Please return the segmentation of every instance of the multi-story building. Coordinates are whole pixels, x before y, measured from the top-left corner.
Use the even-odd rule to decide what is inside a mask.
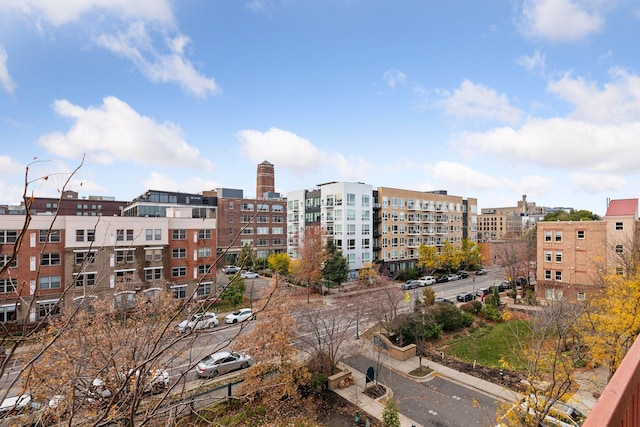
[[[132,303],[136,294],[151,297],[158,290],[172,291],[175,297],[183,299],[191,296],[206,297],[215,291],[216,218],[191,218],[189,208],[168,208],[165,217],[59,216],[40,215],[32,217],[25,235],[10,266],[0,277],[0,322],[33,322],[57,313],[88,297],[111,297],[118,308],[125,308]],[[9,215],[0,217],[0,260],[4,265],[10,261],[21,230],[25,222],[25,216]]]
[[[255,258],[268,258],[270,254],[282,253],[286,252],[286,201],[277,194],[271,193],[276,198],[268,199],[252,199],[244,197],[243,190],[236,189],[218,188],[216,192],[218,215],[218,247],[219,255],[223,255],[219,261],[224,264],[235,263],[238,255],[244,246],[248,245],[254,252]]]
[[[331,182],[318,185],[314,190],[298,190],[287,193],[287,253],[294,259],[299,258],[299,249],[303,241],[305,228],[314,225],[318,225],[322,227],[328,239],[332,239],[337,249],[341,250],[348,262],[349,272],[350,277],[357,277],[358,271],[368,264],[373,262],[373,190],[371,185],[360,183],[338,182]]]
[[[189,217],[196,218],[216,218],[216,204],[217,200],[215,192],[207,191],[200,194],[194,193],[187,193],[156,190],[147,190],[146,192],[135,198],[122,209],[122,216],[145,217],[165,217],[167,208],[190,207]]]
[[[108,216],[121,215],[122,209],[130,202],[124,201],[117,201],[114,197],[98,196],[91,196],[79,198],[77,191],[65,190],[60,198],[50,198],[40,197],[32,199],[30,206],[30,211],[32,215],[52,215],[56,214],[61,215],[92,216]]]
[[[536,206],[536,202],[528,202],[524,194],[521,200],[517,202],[517,206],[509,207],[483,208],[478,216],[477,233],[479,242],[501,241],[507,239],[516,238],[523,235],[528,230],[533,228],[538,220],[542,219],[546,213],[551,212],[550,208]]]
[[[537,274],[536,297],[543,300],[585,300],[598,284],[603,274],[627,274],[624,255],[637,250],[637,242],[640,230],[640,222],[638,218],[638,199],[610,200],[603,220],[593,221],[539,221],[537,231]]]
[[[476,240],[476,232],[477,200],[472,198],[464,199],[459,196],[448,195],[446,191],[425,192],[383,187],[379,187],[374,193],[376,210],[374,214],[375,232],[375,247],[380,248],[376,258],[393,276],[407,269],[415,268],[419,256],[418,249],[420,245],[434,246],[439,250],[445,241],[459,247],[463,239]]]

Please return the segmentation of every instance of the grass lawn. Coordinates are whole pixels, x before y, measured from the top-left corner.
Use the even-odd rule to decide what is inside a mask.
[[[523,369],[520,360],[524,358],[517,352],[521,351],[517,347],[516,332],[522,339],[529,336],[527,322],[520,320],[511,321],[470,329],[468,335],[456,335],[439,346],[438,351],[443,351],[472,364],[474,360],[480,365],[498,368],[502,366],[500,362],[501,358],[507,361],[511,369]]]

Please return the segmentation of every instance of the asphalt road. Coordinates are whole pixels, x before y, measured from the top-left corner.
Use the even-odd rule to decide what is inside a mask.
[[[377,374],[378,381],[392,389],[394,399],[398,405],[399,412],[426,427],[461,427],[478,426],[487,427],[496,425],[496,414],[500,403],[491,396],[437,376],[433,376],[430,380],[421,382],[408,378],[382,366]],[[366,372],[368,368],[377,366],[373,361],[363,356],[358,355],[350,357],[345,360],[346,364],[362,372]]]
[[[504,274],[497,266],[489,271],[487,275],[476,276],[472,271],[468,278],[450,282],[440,283],[428,286],[434,290],[436,297],[442,297],[456,302],[456,296],[461,293],[466,292],[472,292],[480,288],[489,286],[493,284],[497,284],[504,280],[505,280]],[[412,299],[422,294],[422,287],[407,291],[412,297]]]

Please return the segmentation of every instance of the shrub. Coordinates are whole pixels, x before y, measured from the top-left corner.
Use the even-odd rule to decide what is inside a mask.
[[[462,314],[463,312],[454,305],[444,304],[438,304],[440,305],[433,306],[430,311],[436,323],[441,324],[444,331],[454,331],[460,329],[463,323]]]
[[[470,303],[464,303],[458,308],[463,311],[467,313],[475,313],[476,311],[475,307]]]
[[[476,300],[472,301],[470,303],[474,309],[475,313],[479,313],[482,309],[483,308],[483,304],[479,301]]]
[[[500,311],[496,306],[492,305],[485,305],[479,314],[483,317],[489,320],[495,321],[499,321],[502,320],[501,312]]]
[[[394,401],[390,399],[388,400],[382,413],[383,425],[385,427],[400,427],[401,425],[399,416],[398,409]]]
[[[468,327],[472,325],[475,319],[473,315],[472,315],[468,312],[463,312],[461,313],[462,317],[462,324],[464,327]]]
[[[401,281],[403,281],[412,280],[418,277],[418,271],[414,269],[407,269],[400,273],[397,278]]]
[[[537,305],[537,300],[534,293],[530,290],[528,290],[524,298],[525,304],[532,305]]]

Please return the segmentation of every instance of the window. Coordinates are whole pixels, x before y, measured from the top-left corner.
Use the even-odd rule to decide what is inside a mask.
[[[147,268],[143,271],[145,271],[145,280],[148,281],[160,280],[162,277],[162,268]]]
[[[15,243],[17,239],[18,231],[16,230],[0,230],[0,243]]]
[[[174,248],[172,251],[172,258],[175,259],[186,258],[186,248]]]
[[[40,290],[53,289],[59,289],[61,286],[61,276],[40,276],[38,282],[38,287]]]
[[[199,296],[206,296],[211,295],[212,289],[212,283],[201,283],[198,285],[197,294]]]
[[[10,260],[12,256],[11,254],[0,254],[0,267],[2,267],[6,265]],[[16,258],[11,263],[9,267],[12,268],[17,268],[17,255]]]
[[[284,208],[283,205],[272,205],[272,212],[284,212]]]
[[[273,227],[272,230],[272,234],[284,234],[284,228],[282,227]]]
[[[124,229],[117,229],[116,232],[116,240],[119,241],[124,241]]]
[[[268,246],[269,244],[269,239],[265,238],[258,238],[257,241],[257,246]]]
[[[15,305],[6,305],[8,306],[4,306],[0,307],[0,323],[4,323],[14,321],[16,320]]]
[[[355,235],[356,229],[356,225],[354,224],[347,224],[347,235]]]
[[[199,275],[203,275],[208,274],[211,270],[211,264],[202,264],[198,265],[198,273]]]
[[[93,286],[95,285],[96,277],[96,273],[81,273],[76,276],[75,282],[75,286],[79,287],[84,286]]]
[[[547,242],[551,242],[552,240],[552,235],[551,231],[545,231],[544,234],[544,241]]]
[[[116,272],[115,270],[116,283],[123,284],[128,283],[132,283],[134,280],[134,276],[135,270],[117,270]]]
[[[347,193],[346,196],[346,205],[349,206],[355,206],[356,204],[356,196],[355,194]]]
[[[260,223],[269,223],[269,216],[262,215],[258,215],[260,216],[257,216],[257,222]]]
[[[250,215],[241,215],[241,223],[250,223],[252,220],[252,216]]]
[[[253,211],[254,209],[254,205],[251,203],[245,203],[241,204],[241,210],[244,211]]]
[[[272,245],[275,246],[279,246],[284,245],[284,240],[280,238],[277,238],[272,240]]]
[[[615,230],[620,231],[622,231],[624,229],[623,224],[622,222],[616,222],[615,225]]]
[[[269,212],[269,205],[267,204],[257,204],[257,211],[262,212]]]
[[[17,279],[15,278],[8,279],[0,279],[0,293],[4,293],[15,292],[17,291]]]
[[[354,209],[347,209],[347,215],[346,220],[349,221],[355,221],[356,219],[356,210]]]
[[[211,257],[212,252],[211,247],[199,247],[198,250],[198,256],[199,258],[206,257]]]
[[[41,256],[41,265],[44,266],[49,266],[60,265],[61,263],[61,258],[60,253],[43,253]]]
[[[555,280],[558,281],[562,281],[562,271],[555,271]]]
[[[273,216],[272,218],[272,222],[275,223],[284,223],[284,217],[282,216]]]
[[[184,286],[176,286],[172,287],[173,294],[174,298],[181,299],[185,299],[186,297],[186,289],[187,289],[186,285]]]
[[[621,267],[616,267],[616,274],[619,275],[624,275],[624,269]]]
[[[545,257],[545,261],[547,262],[551,262],[552,260],[552,252],[550,251],[545,251],[544,253]]]
[[[76,230],[76,242],[84,242],[85,240],[85,230]]]
[[[94,264],[95,260],[95,250],[93,251],[80,251],[74,252],[74,259],[75,265],[79,265]]]
[[[585,237],[585,230],[577,230],[577,239],[584,239]]]
[[[163,230],[159,229],[146,229],[145,232],[145,240],[148,241],[156,240],[157,241],[161,240],[161,235],[162,237],[161,231]]]
[[[91,242],[95,241],[95,230],[93,229],[87,229],[86,232],[87,242]]]
[[[585,292],[577,292],[577,300],[582,301],[586,300],[586,296]]]
[[[246,235],[254,234],[254,231],[252,227],[245,227],[244,229],[243,227],[241,234]]]
[[[365,249],[369,249],[370,247],[370,239],[368,238],[363,238],[362,241],[362,248]]]
[[[269,227],[257,227],[256,230],[256,234],[261,235],[269,234]]]
[[[368,195],[362,195],[362,207],[370,207],[370,196]]]
[[[49,316],[56,316],[60,314],[60,308],[57,301],[52,301],[50,302],[39,302],[38,305],[40,319]]]
[[[60,242],[60,230],[39,230],[39,243],[56,242]]]
[[[116,254],[116,262],[117,264],[128,263],[132,263],[134,260],[134,250],[117,250],[115,256]]]
[[[562,242],[562,231],[556,231],[555,234],[555,242]]]
[[[186,238],[186,230],[184,229],[176,229],[172,230],[172,239],[175,240],[185,240]]]
[[[366,222],[370,220],[370,211],[368,210],[363,210],[362,213],[362,221],[364,221]]]
[[[162,248],[145,248],[145,261],[148,262],[157,262],[162,260]]]
[[[233,223],[234,221],[234,216],[233,214],[229,214],[228,219],[229,223]]]
[[[555,262],[557,263],[561,263],[562,261],[562,252],[560,251],[556,251],[555,254]]]
[[[350,250],[354,250],[356,246],[356,240],[354,239],[347,239],[347,249]]]
[[[623,253],[623,245],[616,245],[615,249],[616,253],[620,254]]]
[[[115,303],[115,309],[120,310],[129,309],[133,307],[134,303],[135,293],[133,292],[122,292],[114,295]]]
[[[362,224],[362,234],[365,235],[369,235],[370,233],[370,224]]]
[[[133,241],[134,239],[134,230],[132,229],[127,229],[126,232],[126,240],[129,241]]]
[[[544,274],[546,280],[551,280],[552,277],[551,270],[546,270],[545,269]]]
[[[198,231],[198,239],[201,240],[207,239],[211,239],[212,235],[212,233],[211,229],[201,229],[199,230]]]
[[[561,300],[563,296],[563,291],[560,289],[549,288],[545,290],[545,299]]]
[[[184,266],[181,266],[177,267],[173,267],[172,270],[172,277],[185,277],[186,275],[186,267]]]

